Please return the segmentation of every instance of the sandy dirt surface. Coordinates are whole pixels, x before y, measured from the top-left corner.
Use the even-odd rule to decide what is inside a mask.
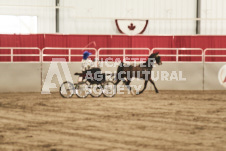
[[[126,95],[117,95],[113,98],[92,98],[80,99],[75,96],[70,99],[64,99],[57,93],[49,95],[43,95],[39,93],[4,93],[0,94],[0,150],[49,150],[53,151],[60,150],[91,150],[102,151],[107,150],[111,151],[142,150],[170,150],[174,151],[179,150],[214,150],[221,151],[226,150],[226,91],[160,91],[159,95],[151,91],[145,91],[145,93],[138,96]]]

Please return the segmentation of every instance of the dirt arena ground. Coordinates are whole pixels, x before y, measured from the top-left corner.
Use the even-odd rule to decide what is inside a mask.
[[[64,99],[57,93],[49,95],[42,95],[39,93],[6,93],[0,94],[0,150],[49,150],[53,151],[60,150],[91,150],[102,151],[106,150],[113,151],[118,150],[122,151],[127,150],[143,150],[170,150],[174,151],[179,150],[214,150],[221,151],[226,150],[226,91],[160,91],[159,95],[151,91],[145,91],[145,93],[139,96],[125,95],[117,95],[113,98],[95,98],[79,99],[75,96],[70,99]]]

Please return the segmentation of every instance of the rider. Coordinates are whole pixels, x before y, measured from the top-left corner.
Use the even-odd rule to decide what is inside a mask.
[[[93,63],[91,59],[87,57],[89,57],[92,53],[88,53],[90,52],[86,51],[83,53],[82,66],[82,70],[83,72],[92,68],[94,64]]]
[[[96,72],[100,73],[101,72],[101,68],[100,70],[98,63],[94,63],[89,57],[92,53],[91,53],[87,51],[86,50],[83,54],[82,65],[82,70],[83,74],[85,74],[89,72],[93,74]]]

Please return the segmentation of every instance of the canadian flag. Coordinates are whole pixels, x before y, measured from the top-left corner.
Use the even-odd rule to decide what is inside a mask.
[[[132,35],[142,34],[145,31],[148,24],[148,20],[140,20],[124,19],[116,19],[115,21],[118,31],[123,34]]]
[[[130,26],[127,27],[131,30],[133,30],[137,27],[132,24],[134,23],[131,23]]]

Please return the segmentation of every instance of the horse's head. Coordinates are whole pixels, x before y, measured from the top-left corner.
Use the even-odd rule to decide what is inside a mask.
[[[161,58],[158,54],[160,53],[158,52],[156,53],[152,53],[149,57],[148,59],[152,59],[155,60],[158,65],[162,65]]]

